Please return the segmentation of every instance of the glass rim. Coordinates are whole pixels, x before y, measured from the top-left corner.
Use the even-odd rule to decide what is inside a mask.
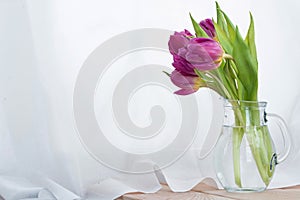
[[[266,101],[256,101],[242,100],[228,99],[224,99],[224,107],[266,107],[267,103]]]

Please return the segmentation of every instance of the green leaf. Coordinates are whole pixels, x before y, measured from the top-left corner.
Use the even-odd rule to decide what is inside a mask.
[[[234,80],[235,78],[236,83],[235,84],[236,88],[237,92],[236,90],[236,95],[238,98],[239,99],[245,99],[244,95],[245,96],[246,96],[245,93],[245,88],[242,82],[239,78],[238,74],[238,72],[239,74],[238,69],[234,61],[232,60],[230,60],[228,66],[228,70],[231,72],[229,72],[231,75]]]
[[[216,5],[217,21],[217,23],[220,27],[226,34],[227,36],[228,34],[228,32],[226,23],[224,19],[223,13],[217,1],[216,3],[215,1]]]
[[[230,62],[229,60],[230,66],[235,76],[235,78],[237,78],[238,70],[234,62],[234,60],[230,60]]]
[[[247,95],[245,91],[245,88],[242,82],[240,82],[242,81],[238,79],[237,81],[238,87],[238,98],[241,100],[247,100]]]
[[[213,90],[219,94],[220,95],[225,97],[225,95],[223,91],[218,85],[215,80],[212,77],[205,75],[209,72],[207,71],[203,71],[203,72],[195,68],[194,70],[196,74],[200,77],[203,82],[204,80],[205,85],[203,85],[203,87],[207,87]]]
[[[201,73],[201,71],[195,68],[194,71],[199,77],[204,78],[204,74]]]
[[[171,74],[165,71],[161,71],[164,73],[169,77],[171,76]]]
[[[236,32],[235,41],[233,45],[233,51],[232,55],[233,55],[236,66],[238,70],[238,79],[240,80],[239,87],[243,87],[245,89],[240,91],[240,88],[239,89],[239,97],[243,100],[247,100],[256,101],[257,99],[258,78],[257,69],[257,64],[253,58],[252,56],[249,48],[241,36],[238,27],[236,27]]]
[[[223,69],[223,72],[220,73],[223,73],[226,80],[230,89],[234,95],[233,99],[238,97],[237,91],[238,89],[236,85],[235,81],[237,77],[235,72],[233,72],[233,68],[231,67],[230,62],[226,62],[226,63]]]
[[[203,37],[207,38],[209,37],[206,33],[194,19],[191,14],[191,13],[189,14],[194,28],[196,36],[199,37]]]
[[[232,49],[233,49],[232,45],[232,41],[228,38],[226,33],[223,30],[218,24],[214,22],[214,24],[216,32],[217,37],[222,47],[224,48],[225,52],[231,55],[232,53]]]
[[[256,46],[255,41],[255,35],[254,24],[254,20],[252,15],[250,11],[250,23],[247,35],[245,39],[245,41],[250,50],[252,56],[256,63],[258,63],[257,58]]]
[[[229,37],[231,41],[234,41],[235,39],[235,28],[233,24],[229,18],[224,11],[221,10],[221,13],[222,11],[224,17],[226,21],[228,32]]]
[[[198,77],[199,77],[205,81],[209,81],[208,77],[202,72],[199,70],[195,68],[194,71]]]
[[[203,72],[195,68],[194,71],[198,77],[199,77],[207,84],[214,82],[214,80],[210,77],[206,75],[206,71]]]
[[[231,75],[232,74],[227,74],[227,66],[229,62],[227,61],[223,61],[223,65],[221,68],[221,66],[214,70],[216,73],[216,75],[220,80],[224,86],[226,88],[227,92],[225,92],[225,98],[232,99],[236,99],[237,97],[237,91],[235,87],[234,80]]]

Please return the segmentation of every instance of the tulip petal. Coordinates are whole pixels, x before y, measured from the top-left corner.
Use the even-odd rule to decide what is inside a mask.
[[[204,19],[206,20],[202,20],[200,23],[201,28],[205,31],[210,38],[214,38],[216,35],[216,33],[213,21],[211,20],[213,19]]]
[[[190,76],[184,75],[178,71],[176,70],[174,70],[171,75],[171,81],[177,86],[181,88],[187,89],[192,88],[193,88],[193,84],[195,83],[197,78],[199,77],[195,76]]]
[[[206,85],[204,81],[199,77],[198,76],[184,75],[178,71],[176,70],[174,70],[171,75],[171,80],[173,83],[175,85],[181,88],[181,89],[175,92],[175,94],[184,95],[190,94],[196,92],[201,86],[205,86]]]
[[[174,59],[173,65],[178,71],[185,75],[196,76],[194,69],[202,70],[211,70],[219,67],[222,62],[222,57],[223,59],[224,52],[222,48],[218,42],[210,38],[194,38],[187,30],[180,32],[176,32],[170,36],[169,44],[168,42],[170,52],[173,56],[173,61]]]
[[[194,76],[196,75],[194,71],[194,69],[195,67],[190,64],[183,56],[181,56],[174,54],[173,57],[174,62],[172,64],[177,70],[186,75],[190,75]]]
[[[189,41],[185,37],[178,35],[171,35],[170,37],[169,44],[168,42],[170,52],[174,54],[178,54],[179,49],[186,46],[187,45]]]
[[[181,89],[175,92],[174,93],[174,94],[181,95],[188,95],[196,92],[198,90],[188,89]]]
[[[200,70],[211,70],[217,68],[221,63],[224,52],[222,48],[219,43],[211,39],[207,38],[193,38],[187,46],[187,52],[185,56],[186,60],[190,63],[196,68]]]

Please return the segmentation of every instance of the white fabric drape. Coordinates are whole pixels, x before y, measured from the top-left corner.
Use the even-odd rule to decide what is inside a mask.
[[[199,160],[199,152],[209,128],[212,115],[209,91],[204,90],[195,95],[198,101],[198,105],[190,105],[191,112],[197,107],[200,126],[191,146],[184,154],[171,165],[152,173],[142,174],[123,173],[112,169],[97,161],[86,151],[77,134],[73,106],[73,93],[76,79],[85,60],[101,44],[114,36],[127,31],[150,28],[180,31],[185,28],[192,30],[188,15],[189,11],[198,19],[215,16],[213,1],[180,1],[168,0],[164,1],[154,0],[150,1],[128,0],[124,1],[66,0],[0,0],[0,7],[0,132],[0,195],[9,200],[14,199],[113,199],[125,193],[137,191],[146,192],[154,192],[160,189],[160,181],[167,182],[174,191],[187,191],[207,177],[215,178],[210,155],[203,160]],[[255,18],[257,43],[260,66],[260,98],[269,102],[267,111],[279,114],[287,121],[293,140],[294,145],[288,160],[278,167],[270,187],[279,187],[300,184],[300,174],[296,167],[300,164],[299,150],[300,112],[300,81],[298,77],[299,71],[297,65],[299,37],[300,32],[298,11],[300,7],[298,2],[292,0],[280,1],[265,1],[253,0],[249,1],[219,0],[221,5],[242,30],[246,30],[249,20],[248,11],[251,10]],[[157,88],[150,88],[145,96],[139,95],[133,98],[135,105],[143,108],[137,111],[131,103],[128,109],[134,122],[145,126],[152,121],[147,118],[150,112],[145,106],[156,104],[157,97],[150,94],[159,94]],[[171,65],[171,57],[163,53],[153,58],[136,54],[137,58],[130,61],[142,60],[146,64],[153,59],[154,64]],[[177,113],[175,100],[168,105],[164,97],[158,100],[165,103],[166,117],[171,116],[166,112]],[[169,142],[167,138],[162,138],[159,144]],[[130,161],[125,158],[122,164],[127,165]],[[161,146],[153,144],[153,151]],[[119,69],[120,73],[126,73],[126,69]],[[151,149],[140,148],[144,151],[151,151]],[[117,143],[124,144],[121,139]],[[176,115],[171,119],[177,120]],[[111,79],[116,78],[111,74]],[[99,94],[99,98],[105,98]]]

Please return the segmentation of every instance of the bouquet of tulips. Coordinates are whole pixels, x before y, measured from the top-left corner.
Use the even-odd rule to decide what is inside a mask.
[[[181,89],[174,94],[183,95],[191,94],[202,88],[210,88],[226,99],[233,100],[257,101],[258,79],[258,65],[255,41],[254,32],[254,21],[250,12],[250,25],[245,39],[240,34],[238,26],[235,26],[226,14],[222,11],[216,2],[217,20],[207,19],[197,23],[190,14],[195,34],[193,34],[187,30],[176,32],[170,36],[169,43],[169,50],[173,57],[173,61],[174,71],[169,75],[172,82]],[[270,160],[269,159],[272,155],[271,145],[266,157],[264,152],[253,144],[250,144],[253,155],[259,172],[263,181],[268,185],[273,174],[269,169]],[[233,152],[234,168],[235,184],[241,187],[240,166],[240,145],[246,130],[236,130],[233,136],[234,147]],[[241,109],[235,109],[236,125],[246,126],[246,113]],[[251,114],[251,125],[254,126],[259,123],[259,115],[254,109]],[[247,135],[248,140],[256,140],[257,136],[254,131],[248,130]],[[267,140],[271,143],[271,139],[267,137]],[[231,101],[234,102],[238,104],[238,101]],[[236,105],[237,108],[242,105]]]

